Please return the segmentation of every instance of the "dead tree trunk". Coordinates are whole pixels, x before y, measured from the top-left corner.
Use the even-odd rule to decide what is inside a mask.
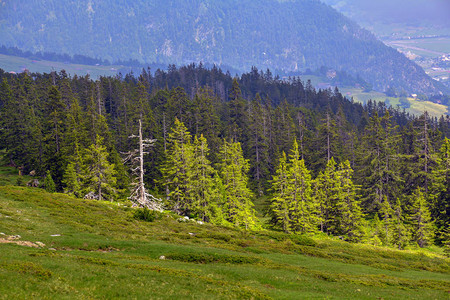
[[[162,200],[155,197],[147,192],[145,188],[144,177],[144,155],[148,153],[144,150],[152,146],[156,140],[152,139],[144,139],[142,135],[142,123],[139,119],[139,135],[137,136],[133,135],[129,138],[138,138],[139,143],[139,147],[126,153],[127,157],[123,160],[130,163],[133,175],[135,176],[133,183],[134,187],[131,195],[129,198],[131,201],[141,207],[145,207],[154,210],[162,211],[163,207],[162,204]]]

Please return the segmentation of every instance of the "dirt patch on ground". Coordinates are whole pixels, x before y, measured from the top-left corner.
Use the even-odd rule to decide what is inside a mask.
[[[22,241],[18,240],[17,236],[7,236],[3,238],[0,238],[0,244],[17,244],[17,245],[30,247],[37,248],[45,247],[45,244],[38,242]]]

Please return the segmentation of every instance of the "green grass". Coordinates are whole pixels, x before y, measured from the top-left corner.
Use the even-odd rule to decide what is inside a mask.
[[[54,70],[59,72],[64,69],[68,74],[73,75],[83,76],[90,73],[91,78],[97,78],[101,76],[114,76],[117,74],[117,70],[123,68],[123,66],[116,65],[108,66],[104,66],[100,65],[98,66],[74,64],[41,60],[37,61],[26,58],[0,54],[0,68],[4,69],[7,72],[14,72],[19,73],[26,69],[32,72],[49,73]]]
[[[325,299],[449,299],[450,271],[449,260],[441,255],[440,249],[402,251],[365,245],[351,244],[324,236],[311,237],[290,235],[272,231],[250,232],[192,222],[181,222],[167,215],[149,222],[134,218],[134,209],[114,203],[75,199],[63,194],[51,194],[39,189],[6,185],[0,187],[0,232],[9,235],[21,235],[21,241],[42,242],[47,246],[40,248],[32,248],[11,244],[0,244],[0,299],[55,299],[119,298],[186,299]],[[0,173],[4,175],[8,169],[4,168]]]
[[[379,102],[386,102],[386,98],[389,100],[389,104],[393,107],[397,107],[397,105],[400,105],[400,100],[396,97],[388,97],[383,93],[373,91],[369,92],[365,92],[361,89],[355,88],[340,88],[341,93],[349,99],[353,97],[354,100],[358,102],[365,103],[370,99]],[[433,117],[439,117],[446,114],[448,111],[448,107],[445,105],[434,103],[430,101],[426,101],[418,100],[411,97],[407,98],[410,103],[410,107],[405,110],[412,114],[419,115],[423,114],[425,110]]]

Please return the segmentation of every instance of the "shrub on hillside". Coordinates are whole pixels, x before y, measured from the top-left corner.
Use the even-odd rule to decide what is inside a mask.
[[[152,222],[156,220],[161,219],[161,213],[157,212],[158,211],[147,209],[149,208],[143,207],[145,208],[139,208],[134,211],[133,216],[135,219],[140,220],[146,221],[148,222]]]

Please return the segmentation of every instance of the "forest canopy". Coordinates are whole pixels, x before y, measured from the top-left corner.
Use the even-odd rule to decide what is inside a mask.
[[[146,188],[152,195],[162,199],[166,209],[207,222],[256,230],[268,225],[286,232],[311,234],[322,232],[350,241],[361,241],[403,248],[410,243],[422,247],[432,243],[448,243],[450,206],[450,120],[448,116],[433,119],[426,112],[420,116],[409,115],[400,109],[369,101],[364,106],[342,96],[338,89],[316,90],[310,84],[294,77],[282,81],[269,70],[262,72],[253,67],[250,72],[234,78],[215,67],[208,69],[193,64],[180,68],[170,65],[167,71],[158,70],[153,74],[147,69],[137,76],[130,74],[93,80],[87,76],[70,78],[64,71],[47,74],[10,74],[0,71],[0,148],[10,164],[41,179],[48,190],[68,193],[77,197],[116,201],[128,201],[133,177],[123,159],[125,153],[136,147],[136,142],[129,137],[138,134],[154,141],[144,154],[144,180]],[[258,218],[254,203],[266,199],[264,206],[267,225]]]

